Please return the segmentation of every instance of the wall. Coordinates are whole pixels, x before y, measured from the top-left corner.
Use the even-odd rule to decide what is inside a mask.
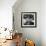
[[[17,1],[15,0],[0,0],[0,27],[6,27],[10,29],[12,29],[12,8],[13,4]]]
[[[43,33],[43,31],[45,27],[44,26],[46,25],[43,25],[44,24],[43,21],[45,22],[44,20],[45,20],[43,17],[45,11],[43,12],[43,9],[44,7],[43,7],[45,4],[44,4],[45,1],[43,2],[43,0],[22,0],[22,3],[21,0],[20,1],[18,0],[19,1],[14,4],[14,6],[13,6],[13,14],[14,14],[14,19],[15,21],[14,21],[14,24],[15,24],[15,32],[17,30],[18,32],[22,32],[23,33],[23,36],[25,40],[27,38],[27,39],[30,39],[33,40],[35,42],[36,46],[46,46],[45,42],[42,42],[46,40],[41,39],[42,39],[45,34],[44,34],[45,32]],[[21,28],[21,12],[37,12],[37,27],[36,28]],[[44,38],[45,39],[45,37]],[[42,21],[43,20],[43,21]],[[43,34],[44,34],[44,35]],[[42,45],[41,45],[42,44]]]
[[[40,21],[41,25],[41,36],[42,40],[41,38],[42,42],[42,46],[46,46],[46,0],[42,0],[41,3],[41,23]]]

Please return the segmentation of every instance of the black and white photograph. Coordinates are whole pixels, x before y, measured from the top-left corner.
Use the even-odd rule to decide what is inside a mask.
[[[21,15],[21,27],[36,27],[36,22],[37,24],[36,20],[37,16],[36,18],[36,12],[22,12]]]

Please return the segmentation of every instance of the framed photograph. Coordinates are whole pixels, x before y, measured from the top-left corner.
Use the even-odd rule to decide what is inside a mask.
[[[21,27],[37,27],[37,12],[21,12]]]

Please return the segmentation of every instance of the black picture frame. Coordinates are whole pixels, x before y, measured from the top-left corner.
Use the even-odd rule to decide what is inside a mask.
[[[21,12],[21,26],[22,28],[29,27],[33,28],[37,27],[37,12]]]

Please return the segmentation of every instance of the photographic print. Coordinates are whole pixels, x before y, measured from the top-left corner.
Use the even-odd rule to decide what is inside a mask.
[[[21,12],[21,27],[36,27],[37,23],[36,21],[38,20],[35,18],[37,18],[36,15],[38,13],[34,12]]]

